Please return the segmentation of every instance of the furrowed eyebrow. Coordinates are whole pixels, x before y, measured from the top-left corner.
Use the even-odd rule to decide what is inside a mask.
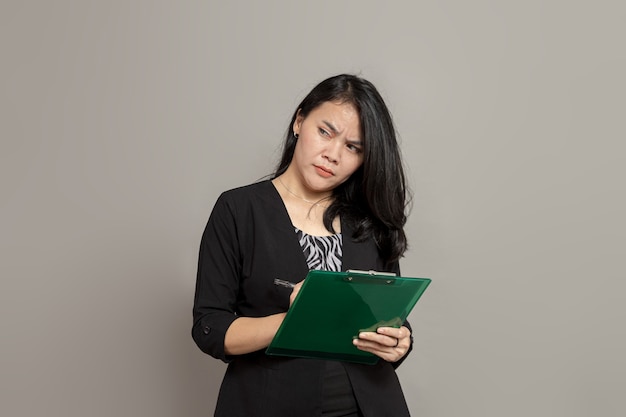
[[[324,120],[323,122],[332,132],[336,134],[338,133],[338,129],[331,123],[327,121]]]
[[[335,134],[339,133],[338,129],[331,123],[325,120],[321,121]],[[359,140],[348,140],[347,142],[354,145],[362,146],[362,142]]]

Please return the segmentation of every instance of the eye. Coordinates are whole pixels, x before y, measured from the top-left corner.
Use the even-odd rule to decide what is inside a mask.
[[[321,128],[318,129],[320,134],[323,136],[330,137],[330,135],[328,131],[323,128],[319,127]]]
[[[352,152],[356,153],[360,153],[362,152],[362,148],[359,146],[352,144],[348,143],[350,144],[347,144],[347,148]]]

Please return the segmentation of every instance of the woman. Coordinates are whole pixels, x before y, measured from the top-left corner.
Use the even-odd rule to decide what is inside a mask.
[[[217,402],[215,416],[365,416],[408,416],[409,412],[395,372],[396,368],[413,347],[409,323],[399,328],[381,327],[375,332],[363,332],[353,343],[359,349],[373,353],[381,358],[376,365],[271,356],[263,354],[279,327],[305,276],[310,269],[343,270],[354,269],[399,272],[399,260],[408,246],[404,231],[407,190],[393,123],[384,101],[371,83],[354,75],[338,75],[321,82],[304,99],[295,112],[287,132],[281,161],[271,179],[223,193],[216,203],[202,238],[194,306],[193,338],[201,350],[228,363]],[[293,290],[273,285],[277,277],[297,283]]]

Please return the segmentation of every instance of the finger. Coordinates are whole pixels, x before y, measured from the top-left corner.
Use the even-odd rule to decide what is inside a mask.
[[[303,280],[294,285],[294,286],[290,295],[290,306],[292,305],[304,282],[304,280]]]
[[[401,339],[405,338],[410,337],[411,332],[407,327],[403,326],[399,328],[387,327],[380,327],[377,329],[377,333],[396,338],[397,339]]]
[[[376,343],[385,347],[394,347],[398,345],[398,341],[399,339],[395,337],[373,332],[361,332],[359,335],[359,339],[370,341]]]
[[[400,351],[404,349],[402,345],[395,346],[395,344],[391,346],[387,344],[382,344],[372,341],[365,340],[361,339],[355,339],[354,344],[358,349],[369,351],[373,353],[388,353],[393,352]]]
[[[355,339],[353,343],[360,350],[371,353],[389,362],[395,362],[404,356],[406,349],[401,347],[397,348],[379,344],[368,340]]]
[[[371,332],[362,332],[356,340],[355,338],[355,346],[378,351],[388,351],[400,352],[404,354],[407,352],[410,346],[410,339],[407,337],[399,339],[378,334]]]

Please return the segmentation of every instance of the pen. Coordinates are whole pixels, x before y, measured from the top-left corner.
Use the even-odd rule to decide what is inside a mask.
[[[274,284],[277,285],[289,288],[294,288],[295,284],[291,282],[279,279],[274,279]]]

